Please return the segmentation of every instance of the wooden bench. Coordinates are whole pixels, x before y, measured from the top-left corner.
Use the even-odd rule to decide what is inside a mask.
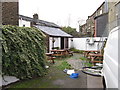
[[[47,59],[48,60],[49,60],[54,64],[56,62],[53,60],[57,58],[55,57],[54,57],[52,53],[46,53]]]
[[[70,56],[73,56],[73,51],[70,51],[68,52]]]
[[[68,51],[64,49],[60,50],[51,50],[52,53],[53,51],[53,56],[58,56],[62,57],[63,56],[67,56],[68,55]]]
[[[50,60],[54,65],[55,61],[53,60],[57,58],[55,57],[51,57],[53,56],[47,58],[47,60]]]
[[[103,61],[90,61],[93,63],[103,63]]]
[[[88,56],[90,56],[91,61],[89,62],[96,63],[103,63],[102,59],[103,61],[103,55],[99,54],[97,54],[89,53]]]
[[[84,53],[84,57],[88,57],[89,55],[89,53],[100,53],[100,51],[98,50],[84,50],[83,55]]]

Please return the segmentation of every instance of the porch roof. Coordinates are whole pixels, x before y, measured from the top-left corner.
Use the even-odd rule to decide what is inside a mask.
[[[63,37],[74,37],[72,35],[68,34],[60,29],[60,28],[49,27],[45,26],[37,26],[39,25],[35,26],[42,31],[50,36]]]

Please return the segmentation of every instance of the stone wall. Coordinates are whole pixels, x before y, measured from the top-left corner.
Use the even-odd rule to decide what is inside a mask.
[[[108,0],[108,8],[109,12],[108,17],[109,27],[109,31],[110,31],[115,27],[117,26],[117,16],[116,13],[117,15],[116,10],[116,6],[119,1],[120,3],[120,0],[116,0],[112,2],[112,0]]]

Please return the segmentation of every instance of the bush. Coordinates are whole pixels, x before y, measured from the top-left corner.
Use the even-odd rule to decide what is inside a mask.
[[[71,48],[69,49],[75,53],[78,53],[83,54],[83,51],[82,50],[74,49],[76,48]]]
[[[45,69],[45,50],[44,38],[45,38],[44,34],[39,30],[35,28],[18,27],[16,26],[2,26],[2,40],[3,38],[2,47],[2,72],[4,75],[8,75],[15,76],[21,79],[23,79],[35,77],[44,75]]]

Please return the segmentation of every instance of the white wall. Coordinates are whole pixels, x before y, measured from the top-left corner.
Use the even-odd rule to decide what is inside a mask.
[[[21,20],[23,19],[20,20],[19,18],[19,27],[23,27],[24,24],[25,26],[26,27],[30,27],[30,22],[29,21]]]
[[[54,47],[58,47],[61,48],[61,38],[60,37],[56,37],[56,39],[54,36],[55,43],[54,41]],[[53,38],[52,40],[53,37],[49,37],[49,50],[52,50],[52,45],[53,47],[52,42]],[[70,37],[68,43],[68,48],[71,48],[73,45]]]
[[[68,48],[73,48],[73,38],[69,38],[68,40],[69,40],[68,44]]]
[[[101,41],[98,45],[98,42],[96,42],[92,45],[87,44],[86,39],[94,39],[96,41],[100,41],[100,37],[96,37],[92,38],[91,37],[88,37],[84,38],[73,38],[73,43],[72,44],[74,48],[81,50],[97,50],[101,49],[101,47],[103,44]],[[104,38],[101,39],[105,40],[105,36]]]
[[[60,49],[61,42],[60,41],[60,37],[55,37],[57,38],[54,37],[55,42],[54,43],[54,47],[59,47]],[[52,43],[53,37],[49,37],[49,50],[52,50],[53,42]]]
[[[59,47],[60,49],[61,42],[60,41],[60,37],[58,38],[54,38],[55,42],[54,43],[54,47]]]

